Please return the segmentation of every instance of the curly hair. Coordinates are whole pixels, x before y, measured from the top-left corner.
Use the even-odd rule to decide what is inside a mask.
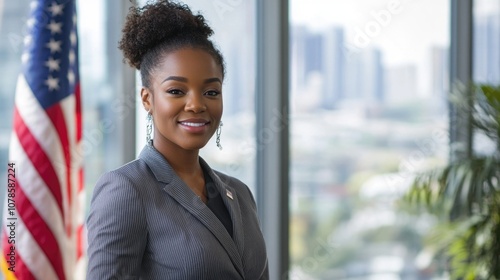
[[[140,71],[143,86],[148,87],[150,82],[149,78],[152,71],[158,64],[160,60],[159,58],[169,52],[188,47],[201,49],[207,51],[215,60],[221,68],[223,77],[225,73],[224,59],[221,53],[209,38],[214,32],[201,14],[194,15],[187,5],[166,0],[159,0],[153,3],[149,2],[144,7],[131,7],[127,16],[125,24],[122,32],[122,37],[119,43],[119,49],[124,53],[124,59],[130,66],[134,67]]]

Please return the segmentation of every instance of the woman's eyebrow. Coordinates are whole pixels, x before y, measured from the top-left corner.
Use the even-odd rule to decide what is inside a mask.
[[[172,80],[187,83],[188,81],[188,79],[184,77],[176,76],[170,76],[168,77],[161,82],[163,83],[167,81]],[[222,80],[216,77],[215,77],[213,78],[209,78],[204,81],[204,83],[208,84],[209,83],[217,82],[221,84],[222,84]]]
[[[205,82],[206,84],[216,82],[218,82],[222,84],[222,82],[219,78],[215,77],[214,78],[210,78],[205,80]]]
[[[184,77],[176,76],[170,76],[168,77],[161,82],[163,83],[167,81],[172,80],[173,80],[181,82],[188,82],[188,79]]]

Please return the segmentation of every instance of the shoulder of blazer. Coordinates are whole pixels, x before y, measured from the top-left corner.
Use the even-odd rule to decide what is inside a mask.
[[[101,177],[108,176],[114,176],[118,175],[127,178],[133,185],[140,184],[143,182],[145,178],[150,177],[154,177],[148,167],[146,163],[138,159],[136,159],[121,166],[113,170],[107,172]]]

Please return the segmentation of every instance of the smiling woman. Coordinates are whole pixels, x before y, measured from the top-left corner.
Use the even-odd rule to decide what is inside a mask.
[[[223,108],[222,97],[222,85],[224,78],[224,59],[209,38],[213,32],[202,15],[193,15],[188,6],[164,0],[160,0],[140,8],[131,9],[126,21],[120,46],[128,63],[140,71],[142,84],[140,93],[142,104],[148,113],[149,127],[154,126],[154,138],[150,139],[136,160],[103,175],[96,184],[88,218],[89,261],[87,279],[269,279],[266,251],[257,216],[255,202],[249,188],[237,179],[213,170],[199,155],[200,149],[204,147],[220,126]]]
[[[219,126],[222,113],[222,69],[214,60],[210,54],[203,50],[193,49],[182,49],[165,55],[163,62],[151,76],[148,88],[144,87],[141,92],[142,101],[145,108],[153,117],[155,128],[153,144],[170,162],[174,162],[185,154],[185,150],[194,151],[196,158],[198,149],[204,147]]]

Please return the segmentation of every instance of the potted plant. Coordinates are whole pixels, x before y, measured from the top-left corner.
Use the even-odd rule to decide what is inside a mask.
[[[500,87],[488,85],[474,85],[468,88],[469,94],[465,95],[463,91],[459,94],[452,94],[452,101],[456,107],[464,109],[474,139],[482,139],[483,145],[493,147],[488,151],[476,151],[472,148],[461,157],[449,161],[446,166],[419,174],[415,178],[411,187],[405,197],[405,201],[413,205],[423,206],[431,213],[438,217],[439,223],[434,232],[429,235],[429,244],[434,250],[434,257],[443,254],[447,256],[451,278],[456,279],[500,279],[500,121]]]

